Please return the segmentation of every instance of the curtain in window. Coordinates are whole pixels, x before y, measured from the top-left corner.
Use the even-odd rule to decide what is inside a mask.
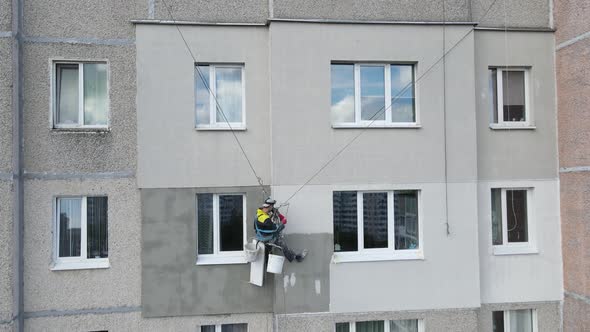
[[[358,251],[357,202],[357,192],[333,192],[333,213],[334,235],[334,251],[338,252],[345,251]]]
[[[247,329],[247,324],[225,324],[221,326],[221,331],[224,332],[247,332],[248,328]]]
[[[510,320],[510,331],[521,332],[533,332],[532,325],[532,310],[528,309],[529,310],[513,310],[509,312]]]
[[[201,125],[210,123],[210,94],[207,87],[210,87],[209,78],[210,73],[209,69],[210,67],[205,65],[201,65],[196,67],[195,72],[195,82],[196,80],[195,89],[195,93],[196,123],[197,125],[201,124]],[[199,74],[199,70],[202,76],[202,78]]]
[[[504,106],[503,113],[504,121],[525,121],[525,84],[524,79],[525,71],[502,71],[503,88],[503,100]]]
[[[366,321],[364,322],[355,322],[356,332],[384,332],[384,321]]]
[[[243,195],[220,195],[219,200],[220,246],[220,251],[238,251],[243,250]]]
[[[391,65],[391,83],[392,113],[392,122],[415,122],[415,99],[414,92],[415,88],[413,83],[414,79],[414,74],[413,65]]]
[[[418,193],[415,191],[397,191],[394,193],[395,239],[395,249],[401,250],[404,249],[418,249],[419,245],[418,204]]]
[[[107,197],[87,197],[87,259],[100,258],[108,258],[108,229],[107,216],[108,208]]]
[[[197,225],[198,231],[198,254],[213,254],[213,194],[197,194]]]
[[[387,193],[363,193],[363,216],[364,238],[364,248],[388,248],[388,212]]]
[[[242,69],[233,67],[216,67],[216,91],[217,99],[222,110],[229,122],[242,122]],[[223,123],[227,122],[218,108],[216,121]]]
[[[56,102],[55,104],[57,108],[55,116],[56,116],[56,123],[61,124],[77,124],[79,115],[79,80],[78,65],[74,64],[56,64]]]
[[[58,200],[59,208],[59,257],[80,257],[81,237],[81,198],[61,198]]]
[[[84,123],[86,125],[107,125],[107,102],[108,98],[107,93],[107,65],[103,63],[88,63],[83,65],[84,69]]]
[[[395,321],[390,321],[390,332],[418,332],[418,320],[397,320]]]

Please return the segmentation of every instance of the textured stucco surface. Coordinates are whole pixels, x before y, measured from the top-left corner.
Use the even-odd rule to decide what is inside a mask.
[[[94,315],[82,315],[59,317],[48,317],[27,319],[25,322],[25,330],[32,332],[89,331],[107,330],[110,332],[122,332],[165,331],[169,332],[186,331],[199,331],[199,325],[242,323],[247,323],[250,332],[271,332],[273,322],[272,315],[268,314],[237,314],[218,316],[201,316],[166,318],[143,318],[140,312],[135,313]]]
[[[112,39],[134,38],[134,28],[130,20],[140,18],[145,18],[147,14],[147,0],[128,0],[124,1],[114,0],[107,0],[99,1],[85,0],[73,1],[36,0],[32,1],[24,1],[24,31],[26,36],[60,37],[86,37]]]
[[[139,195],[134,178],[133,179],[52,181],[30,180],[25,181],[25,223],[24,252],[25,258],[24,283],[25,311],[77,309],[109,307],[114,306],[140,306],[141,267],[140,266],[141,235]],[[108,195],[108,240],[110,269],[50,271],[53,253],[53,214],[56,195],[104,195]]]
[[[14,245],[13,238],[13,225],[12,204],[13,200],[12,187],[12,182],[0,180],[0,322],[10,320],[12,317],[13,293],[12,295],[13,278],[13,249]],[[0,330],[3,324],[0,323]]]
[[[588,218],[590,207],[590,173],[586,172],[580,173],[561,173],[561,202],[562,224],[562,237],[564,272],[564,286],[566,291],[570,291],[590,298],[590,222]],[[590,316],[586,317],[590,320]]]
[[[180,316],[185,315],[241,313],[252,312],[272,312],[273,296],[273,280],[271,275],[266,274],[264,287],[260,287],[249,284],[250,266],[245,264],[196,265],[197,242],[196,193],[246,193],[246,239],[252,239],[254,232],[251,221],[262,198],[259,187],[232,187],[226,188],[172,189],[141,189],[142,230],[142,312],[144,317]]]
[[[0,69],[0,154],[0,172],[11,172],[12,167],[11,163],[12,153],[12,68],[12,39],[8,38],[0,38]]]
[[[425,311],[389,312],[359,313],[343,314],[323,314],[301,315],[296,314],[286,315],[278,315],[277,318],[278,327],[277,331],[286,332],[312,331],[316,332],[330,332],[334,331],[335,323],[340,322],[350,322],[361,321],[384,320],[423,319],[426,332],[442,332],[446,331],[461,332],[476,331],[478,322],[477,309],[466,309],[462,310],[447,310]]]
[[[11,30],[12,22],[11,23],[12,17],[12,0],[0,0],[0,31],[9,31]]]
[[[560,302],[531,302],[529,303],[510,303],[488,304],[482,304],[479,313],[479,322],[477,331],[482,332],[492,332],[492,312],[495,311],[513,310],[524,309],[535,309],[537,312],[537,316],[538,332],[551,332],[560,331],[561,323]]]
[[[475,44],[475,57],[477,132],[478,176],[480,180],[527,179],[557,179],[557,136],[554,61],[554,38],[552,33],[533,33],[476,31]],[[491,104],[489,84],[489,66],[530,66],[529,98],[531,118],[537,129],[517,130],[494,130],[489,128]]]
[[[308,249],[308,255],[302,263],[285,261],[282,275],[275,275],[275,293],[274,312],[280,314],[284,313],[323,312],[329,311],[330,297],[330,267],[329,263],[333,252],[333,234],[289,234],[289,224],[287,224],[285,239],[290,249],[299,252],[303,249]],[[293,220],[293,222],[311,222],[311,220]]]
[[[99,172],[134,171],[136,163],[136,129],[135,50],[133,46],[107,46],[56,44],[33,44],[27,43],[24,48],[25,86],[25,121],[24,125],[25,145],[25,170],[29,172]],[[78,59],[107,60],[110,89],[109,93],[110,103],[109,113],[111,130],[106,133],[76,133],[50,130],[50,94],[51,68],[49,59],[59,59],[74,60]]]
[[[513,27],[550,28],[550,1],[546,0],[529,0],[525,1],[519,0],[504,0],[500,1],[488,0],[472,0],[471,6],[472,10],[473,20],[480,23],[479,26],[486,27],[505,27],[503,26]],[[496,2],[491,8],[486,16],[482,19],[483,15],[494,2]]]
[[[561,167],[590,166],[590,115],[589,107],[590,103],[590,37],[562,49],[558,50],[556,55],[557,75],[558,116],[559,132],[559,154]]]
[[[563,310],[563,322],[564,332],[575,332],[590,331],[590,298],[586,297],[586,301],[574,298],[566,294],[564,301]]]
[[[395,0],[331,0],[323,1],[305,0],[301,1],[279,0],[273,0],[273,18],[339,19],[346,20],[381,20],[404,21],[443,21],[443,2],[438,0],[417,1]],[[445,0],[445,21],[460,21],[465,22],[470,20],[470,9],[469,0]]]
[[[560,301],[563,297],[563,276],[560,233],[559,198],[559,183],[556,179],[543,181],[512,180],[488,182],[480,182],[478,195],[479,251],[479,261],[481,284],[481,303],[541,302],[539,301]],[[505,188],[510,187],[531,188],[531,200],[527,201],[529,242],[530,247],[537,251],[530,254],[522,254],[500,255],[494,254],[492,243],[491,198],[491,188]]]
[[[170,20],[170,12],[163,6],[168,5],[175,20],[181,20],[207,22],[245,22],[252,23],[256,22],[261,23],[265,22],[269,16],[268,9],[268,0],[245,0],[241,1],[229,0],[218,0],[214,1],[202,0],[177,0],[171,1],[153,0],[155,3],[155,18]]]
[[[590,17],[590,2],[586,0],[557,0],[552,2],[554,3],[554,16],[556,32],[556,43],[558,44],[564,42],[577,36],[590,31],[590,20],[587,18]]]

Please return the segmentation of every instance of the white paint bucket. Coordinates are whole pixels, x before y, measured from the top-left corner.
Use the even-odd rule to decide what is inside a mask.
[[[256,247],[256,243],[248,243],[244,245],[244,252],[245,258],[247,262],[253,262],[255,261],[259,251],[257,245]]]
[[[281,274],[285,258],[282,256],[270,254],[269,255],[267,267],[267,272],[277,274]]]

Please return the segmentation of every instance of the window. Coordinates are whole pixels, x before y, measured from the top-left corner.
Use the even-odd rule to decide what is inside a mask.
[[[338,332],[424,332],[423,320],[411,319],[409,320],[401,320],[379,321],[372,321],[352,322],[336,323],[335,331]]]
[[[415,69],[413,64],[368,64],[335,63],[331,64],[331,110],[332,122],[335,127],[354,127],[371,125],[376,127],[395,126],[416,126],[417,122],[415,95]]]
[[[370,191],[366,192],[346,191],[337,191],[333,194],[334,248],[336,261],[375,260],[402,259],[414,259],[421,258],[419,210],[418,206],[419,196],[419,190],[400,190],[398,191]]]
[[[108,96],[107,64],[103,62],[55,62],[54,67],[53,104],[53,128],[88,129],[103,129],[108,127],[108,107],[109,103]]]
[[[495,254],[528,253],[532,250],[531,245],[529,218],[529,206],[531,199],[532,189],[520,188],[510,188],[506,189],[496,188],[491,189],[492,219],[492,242]]]
[[[196,129],[230,129],[245,129],[245,99],[244,76],[244,65],[216,64],[200,64],[196,66],[195,75],[195,97]]]
[[[91,268],[104,268],[109,267],[108,258],[108,197],[61,197],[56,199],[56,221],[55,238],[56,260],[53,270]]]
[[[243,323],[241,324],[233,324],[211,325],[202,325],[200,331],[203,332],[247,332],[248,330],[247,324]]]
[[[492,101],[491,121],[493,125],[500,126],[529,126],[531,122],[530,119],[530,106],[528,100],[528,69],[520,68],[513,68],[499,67],[489,69],[490,77],[490,94]]]
[[[244,212],[246,204],[244,194],[198,194],[197,197],[197,264],[217,264],[246,263],[243,252],[243,247],[246,241],[246,221]]]
[[[496,311],[492,312],[493,328],[493,332],[537,332],[537,325],[536,310],[528,309],[524,309],[522,310]]]

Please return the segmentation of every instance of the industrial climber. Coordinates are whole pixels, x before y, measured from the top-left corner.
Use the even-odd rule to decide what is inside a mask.
[[[285,241],[282,232],[288,220],[274,208],[275,200],[269,198],[259,207],[255,221],[255,228],[258,240],[259,240],[272,247],[278,247],[289,262],[295,260],[299,262],[303,261],[308,251],[304,250],[300,253],[295,253],[293,250],[289,249]]]

